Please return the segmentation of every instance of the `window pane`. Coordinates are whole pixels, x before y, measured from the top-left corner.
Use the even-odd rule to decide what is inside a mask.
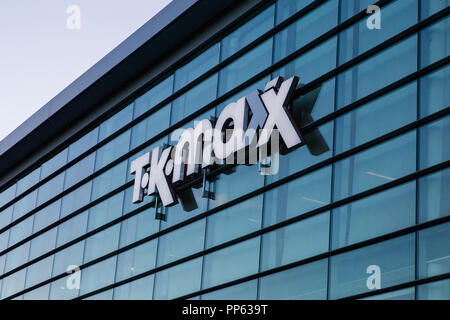
[[[0,229],[1,229],[10,224],[12,220],[12,216],[14,207],[12,205],[1,212],[0,213]]]
[[[168,128],[169,124],[170,116],[170,108],[171,110],[170,104],[165,106],[153,113],[148,116],[148,117],[137,124],[132,128],[131,143],[130,151],[134,149],[138,146],[149,140],[162,131]]]
[[[408,227],[415,224],[415,196],[416,194],[415,181],[376,194],[334,209],[332,215],[332,249],[337,249],[355,243]]]
[[[172,94],[173,90],[173,81],[174,77],[172,75],[159,83],[144,94],[135,100],[135,104],[134,115],[134,119],[135,119],[161,102]]]
[[[427,229],[418,232],[418,268],[419,278],[425,278],[447,273],[450,272],[450,248],[448,244],[450,243],[450,222]]]
[[[222,40],[222,48],[221,59],[222,61],[226,59],[262,35],[269,30],[274,26],[274,7],[273,5],[262,12],[245,24],[227,36]]]
[[[336,67],[337,37],[334,37],[322,43],[313,49],[301,55],[290,63],[275,71],[272,75],[272,77],[280,76],[287,79],[295,75],[300,77],[300,82],[304,84],[308,83],[322,75],[330,71]]]
[[[50,285],[48,284],[47,284],[24,294],[23,296],[23,300],[48,300],[49,298]]]
[[[127,161],[124,161],[100,175],[93,180],[92,193],[92,200],[95,200],[106,194],[123,185],[125,182],[127,166]]]
[[[67,148],[62,151],[43,164],[41,168],[41,177],[40,179],[42,180],[47,177],[60,168],[66,164],[68,155],[68,148]]]
[[[115,282],[121,281],[150,270],[155,267],[156,257],[157,241],[156,239],[138,246],[132,249],[126,251],[118,255],[118,261]]]
[[[10,251],[6,254],[6,260],[4,272],[8,272],[28,262],[28,257],[30,245],[30,241]]]
[[[26,273],[26,269],[23,269],[3,279],[2,286],[1,300],[2,299],[4,299],[10,296],[23,290],[24,289]]]
[[[11,228],[11,231],[9,239],[9,246],[11,246],[31,235],[33,227],[33,221],[34,217],[32,216],[28,218],[15,225]]]
[[[201,300],[257,300],[257,288],[258,280],[256,279],[254,280],[248,281],[241,284],[236,285],[232,286],[219,290],[208,293],[201,296]]]
[[[175,72],[175,91],[177,91],[203,74],[219,63],[220,43],[216,43],[202,53],[191,61],[180,68]]]
[[[280,272],[261,278],[259,285],[259,299],[264,300],[271,300],[275,299],[280,300],[322,300],[326,299],[327,293],[327,284],[328,264],[326,259],[303,265]]]
[[[450,159],[450,145],[448,142],[450,138],[450,116],[445,117],[424,126],[420,127],[419,131],[420,135],[420,154],[419,165],[420,169],[426,168],[440,163]]]
[[[417,70],[417,34],[394,45],[346,71],[338,75],[338,89],[337,94],[338,104],[338,108],[345,106],[370,94],[388,85]]]
[[[35,190],[24,197],[18,201],[14,204],[13,221],[14,221],[20,218],[35,208],[35,206],[37,198],[37,190]]]
[[[114,288],[114,300],[151,300],[153,295],[154,278],[154,274],[142,278],[134,281]]]
[[[405,236],[386,241],[334,256],[330,258],[330,299],[336,299],[361,293],[367,292],[375,289],[368,289],[367,283],[373,284],[371,276],[375,277],[378,275],[377,270],[379,267],[380,288],[384,288],[414,280],[415,274],[415,237],[413,233]]]
[[[365,11],[368,7],[369,5],[373,4],[373,0],[340,0],[340,21],[342,22],[348,19],[362,11]]]
[[[29,260],[37,258],[55,248],[56,241],[57,235],[57,228],[55,227],[32,239],[30,251],[29,256]]]
[[[203,250],[204,246],[205,219],[193,223],[164,235],[159,238],[157,266],[161,266]]]
[[[424,117],[431,114],[443,109],[450,105],[450,92],[448,89],[450,86],[450,65],[442,68],[419,79],[420,87],[420,94],[419,98],[420,104],[420,117]]]
[[[54,197],[58,194],[63,191],[64,177],[65,173],[63,172],[40,187],[39,187],[38,191],[37,206],[39,206]]]
[[[215,74],[200,83],[173,101],[172,106],[171,121],[171,125],[175,124],[196,111],[205,106],[216,98],[217,94],[217,81],[218,77],[216,72]]]
[[[421,20],[425,19],[430,16],[447,7],[450,6],[450,1],[448,0],[441,0],[423,1],[423,0],[419,3],[421,3]]]
[[[262,244],[261,271],[267,270],[310,257],[328,251],[329,243],[329,211],[306,219],[268,233],[263,235]]]
[[[80,294],[85,294],[104,287],[114,282],[115,269],[117,257],[116,256],[100,262],[82,270],[81,277]]]
[[[212,208],[219,206],[263,186],[264,180],[264,176],[259,173],[257,165],[245,166],[239,165],[233,168],[233,172],[230,174],[222,174],[216,177],[215,186],[215,190],[212,183],[211,186],[211,191],[215,191],[215,199],[209,201],[209,207]]]
[[[262,220],[262,195],[261,195],[245,201],[226,209],[213,214],[207,217],[206,249],[212,247],[250,233],[260,229]]]
[[[102,123],[99,128],[99,141],[101,141],[115,132],[127,124],[132,121],[133,113],[133,108],[134,104],[132,103]]]
[[[0,194],[0,207],[4,206],[4,205],[10,201],[15,197],[16,193],[17,184],[14,184]]]
[[[118,249],[118,245],[120,228],[120,224],[117,224],[93,235],[86,239],[86,243],[83,263],[86,263],[111,252]]]
[[[122,208],[124,196],[124,191],[117,194],[93,207],[90,210],[89,217],[88,232],[93,230],[106,224],[116,219],[121,216],[122,212]]]
[[[392,181],[415,171],[416,167],[416,130],[400,136],[350,157],[335,163],[334,198],[333,200],[336,201]]]
[[[338,13],[338,1],[328,1],[317,8],[305,16],[301,17],[298,21],[290,25],[275,35],[274,42],[274,58],[275,62],[280,60],[300,48],[322,35],[337,25]]]
[[[79,214],[65,222],[64,222],[58,226],[57,246],[60,246],[81,236],[85,234],[86,232],[88,216],[88,211]]]
[[[66,173],[64,185],[64,190],[66,190],[90,175],[94,172],[95,160],[95,153],[93,153],[88,156],[84,158],[66,170]]]
[[[444,280],[438,281],[418,286],[417,289],[417,300],[450,300],[450,279],[446,279]]]
[[[335,120],[336,130],[336,155],[390,132],[416,120],[417,116],[417,87],[415,82],[411,84],[396,90],[354,110],[340,117]]]
[[[60,219],[75,211],[81,208],[90,202],[91,191],[92,185],[92,180],[63,197],[62,202],[61,212]]]
[[[450,214],[450,203],[448,200],[448,196],[450,193],[450,169],[447,169],[428,175],[419,179],[419,222],[424,222],[446,216]]]
[[[421,69],[437,61],[446,57],[450,54],[450,18],[444,18],[430,26],[420,31],[420,46],[421,52],[420,59],[420,63]]]
[[[150,208],[128,219],[124,220],[121,224],[120,247],[123,247],[130,244],[138,241],[152,234],[156,233],[159,229],[159,221],[155,220],[154,212],[154,208]]]
[[[270,66],[272,58],[272,39],[269,39],[228,65],[219,72],[219,96],[224,94],[264,69]]]
[[[227,282],[257,273],[258,271],[260,243],[260,236],[223,249],[219,250],[205,256],[204,261],[203,280],[202,285],[203,289],[215,286]]]
[[[28,174],[28,175],[17,182],[17,193],[15,194],[19,195],[21,194],[40,181],[40,168],[39,168],[37,169],[36,169],[32,172]]]
[[[276,4],[276,24],[278,24],[283,21],[290,17],[314,1],[315,0],[299,0],[295,1],[289,0],[278,0]]]
[[[298,178],[281,186],[271,190],[265,193],[264,206],[264,227],[281,222],[325,205],[330,202],[331,184],[331,166],[326,167]]]
[[[367,18],[364,18],[343,31],[339,35],[340,46],[339,51],[339,63],[340,65],[350,60],[376,46],[395,35],[401,32],[414,24],[418,21],[418,0],[402,0],[400,1],[394,1],[381,9],[382,19],[381,17],[382,26],[380,30],[372,30],[367,27]]]
[[[69,146],[68,161],[69,162],[76,158],[86,151],[93,147],[97,143],[98,139],[98,127],[97,127]]]
[[[394,291],[367,297],[360,300],[415,300],[415,291],[414,287],[410,287],[412,288],[408,288]]]
[[[131,129],[130,129],[120,135],[97,150],[95,164],[95,169],[96,171],[110,163],[115,160],[129,151],[130,139],[131,133]]]
[[[175,266],[156,273],[154,299],[157,300],[167,300],[182,296],[200,290],[200,286],[202,267],[202,258],[198,258]]]
[[[36,263],[35,263],[27,268],[26,283],[25,288],[31,287],[51,278],[52,269],[53,263],[53,256],[50,256]],[[47,299],[48,297],[48,287],[47,289]]]

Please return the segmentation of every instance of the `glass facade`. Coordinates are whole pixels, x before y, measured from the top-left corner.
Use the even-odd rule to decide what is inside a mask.
[[[444,141],[450,141],[450,69],[448,64],[450,29],[450,17],[441,15],[448,5],[447,0],[391,0],[382,6],[381,30],[368,30],[364,13],[371,1],[355,0],[329,0],[311,7],[312,0],[278,0],[243,18],[240,24],[181,66],[160,79],[142,95],[34,168],[15,183],[2,188],[0,194],[0,299],[169,299],[180,298],[211,299],[337,299],[349,297],[371,299],[450,299],[450,145]],[[155,219],[155,206],[149,197],[141,204],[132,204],[133,176],[129,174],[131,161],[158,145],[170,142],[171,137],[160,133],[192,125],[193,121],[218,115],[227,104],[257,88],[262,89],[267,81],[277,76],[287,77],[300,76],[294,107],[315,96],[315,105],[302,127],[305,140],[320,133],[327,150],[314,156],[309,145],[279,156],[279,171],[272,175],[261,175],[258,165],[238,166],[217,175],[207,182],[212,197],[203,197],[201,189],[192,189],[199,208],[186,213],[180,205],[164,209],[165,220]],[[78,275],[80,286],[74,286]]]

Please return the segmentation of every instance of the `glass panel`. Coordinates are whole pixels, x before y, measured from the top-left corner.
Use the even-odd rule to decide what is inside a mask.
[[[6,254],[6,260],[4,272],[8,272],[28,262],[28,257],[30,245],[30,241],[10,251]]]
[[[419,139],[420,147],[419,165],[420,169],[426,168],[440,163],[450,159],[450,145],[448,142],[450,138],[450,115],[433,122],[419,128],[420,140]]]
[[[326,299],[327,293],[327,284],[328,264],[326,259],[303,265],[280,272],[261,278],[260,277],[259,290],[259,299],[264,300],[271,300],[275,299],[280,300],[322,300]]]
[[[39,187],[38,191],[37,206],[41,205],[63,191],[64,179],[65,173],[63,172],[40,187]]]
[[[329,243],[329,211],[321,214],[317,215],[265,234],[263,235],[262,244],[261,271],[267,270],[310,257],[328,251]]]
[[[342,22],[348,19],[362,11],[365,11],[368,7],[369,5],[373,4],[374,0],[340,0],[340,22]]]
[[[246,80],[263,70],[271,65],[272,55],[272,39],[269,39],[228,65],[219,72],[219,97],[242,83]]]
[[[272,5],[242,26],[237,29],[227,36],[222,40],[222,48],[221,59],[222,61],[226,59],[250,43],[254,40],[258,38],[274,26],[274,6]]]
[[[92,195],[92,201],[93,201],[123,185],[125,182],[127,171],[127,160],[110,169],[104,173],[100,175],[93,180]]]
[[[300,77],[301,84],[306,84],[335,68],[336,66],[337,40],[336,36],[322,43],[313,49],[301,55],[297,58],[274,72],[273,71],[272,77],[280,76],[287,79],[295,75]]]
[[[124,220],[121,224],[120,247],[123,247],[130,244],[138,241],[152,234],[156,233],[159,229],[159,221],[155,220],[154,215],[154,208],[150,208],[128,219]]]
[[[248,281],[241,284],[236,285],[232,286],[205,294],[204,293],[201,297],[202,300],[257,300],[257,290],[258,280],[256,279],[254,280]]]
[[[263,222],[265,227],[281,222],[325,205],[330,202],[331,194],[331,166],[329,166],[311,173],[271,190],[265,193],[264,206],[264,218]]]
[[[1,229],[10,224],[12,220],[13,211],[14,207],[12,205],[1,212],[0,213],[0,229]]]
[[[118,282],[132,277],[153,269],[155,266],[156,259],[157,239],[151,241],[138,246],[132,249],[126,251],[118,255],[118,261],[115,282]]]
[[[172,94],[173,90],[173,83],[174,77],[172,75],[159,83],[144,94],[135,100],[135,104],[134,115],[134,119],[135,119],[161,102]]]
[[[215,199],[209,201],[209,207],[214,208],[250,192],[263,186],[264,180],[264,176],[260,174],[257,165],[246,166],[242,165],[238,165],[233,168],[233,172],[229,174],[221,174],[216,177],[215,185],[210,191],[215,191]]]
[[[130,139],[131,133],[131,129],[130,129],[120,135],[108,143],[97,150],[96,157],[95,169],[96,171],[110,163],[115,160],[129,151]]]
[[[96,144],[97,144],[98,138],[98,127],[97,127],[69,146],[68,158],[68,162],[72,161],[83,153],[91,148]]]
[[[450,6],[450,0],[431,0],[433,1],[422,0],[421,2],[420,0],[421,6],[421,18],[422,20],[447,7]]]
[[[283,30],[275,35],[274,42],[274,60],[276,62],[287,56],[325,33],[337,25],[338,15],[338,1],[328,1],[320,6],[312,12],[302,17],[296,22],[283,29]]]
[[[200,251],[204,249],[205,219],[193,223],[164,235],[159,238],[157,266],[161,266],[180,259]]]
[[[114,282],[115,269],[117,257],[116,256],[100,262],[82,270],[81,277],[80,294],[85,294],[104,287]]]
[[[114,288],[114,300],[151,300],[153,295],[154,278],[154,274],[142,278],[134,281]]]
[[[61,214],[60,217],[61,219],[73,212],[81,208],[86,205],[90,202],[91,191],[92,185],[92,180],[63,197],[62,200]]]
[[[50,285],[47,284],[24,294],[23,296],[23,300],[48,300],[49,298]]]
[[[339,154],[378,137],[390,132],[416,120],[417,116],[417,86],[415,82],[411,84],[396,90],[354,110],[340,117],[335,120],[336,132],[336,146],[335,153]]]
[[[29,256],[29,260],[37,258],[55,248],[56,241],[57,235],[57,228],[55,227],[36,237],[32,239],[30,251]],[[51,269],[50,272],[51,275]]]
[[[450,105],[450,90],[447,89],[450,87],[450,65],[442,68],[419,79],[420,87],[420,93],[419,97],[420,105],[420,117],[424,117],[447,107]]]
[[[338,81],[337,102],[338,108],[345,106],[370,94],[392,83],[417,70],[417,34],[390,47],[342,73],[338,74]]]
[[[28,175],[17,182],[17,193],[15,194],[19,195],[23,193],[23,192],[27,190],[34,185],[39,182],[40,178],[40,168],[39,168],[37,169],[36,169],[30,173]]]
[[[276,24],[278,24],[283,21],[290,17],[305,7],[315,1],[313,0],[299,0],[295,1],[289,0],[278,0],[276,4]]]
[[[335,174],[333,200],[336,201],[392,181],[415,171],[416,167],[416,131],[412,131],[345,159],[335,163]]]
[[[121,216],[124,196],[124,192],[120,192],[95,206],[90,209],[89,217],[88,232],[93,230],[106,224],[116,219]]]
[[[415,224],[415,207],[416,183],[414,181],[368,197],[334,209],[332,215],[332,249],[337,249],[352,244],[405,228]]]
[[[175,72],[175,86],[174,90],[177,91],[203,74],[219,63],[220,43],[216,43],[195,58],[191,61],[180,68]]]
[[[258,230],[261,228],[262,218],[262,202],[263,196],[261,195],[245,201],[226,209],[213,214],[207,217],[206,249],[212,247]]]
[[[84,158],[66,170],[65,182],[64,183],[64,189],[66,190],[90,175],[94,172],[95,160],[95,153],[93,153],[88,156]]]
[[[330,298],[335,299],[370,291],[377,289],[377,278],[380,282],[379,288],[384,288],[414,280],[415,276],[415,234],[408,234],[408,235],[386,241],[334,256],[330,257]]]
[[[447,273],[450,272],[450,248],[448,244],[450,243],[450,222],[427,229],[418,232],[418,272],[419,278],[425,278]]]
[[[450,18],[445,18],[420,31],[420,48],[421,52],[420,57],[420,63],[421,69],[437,61],[446,57],[450,54]]]
[[[169,127],[170,114],[171,108],[170,104],[163,107],[155,112],[151,114],[146,118],[135,125],[132,129],[131,145],[130,150],[134,149],[138,146],[149,140],[161,132]]]
[[[2,288],[1,299],[4,299],[10,296],[23,290],[24,289],[26,273],[26,269],[23,269],[3,279],[2,284]]]
[[[133,108],[134,104],[132,103],[118,112],[107,120],[102,123],[99,128],[99,141],[101,141],[115,132],[119,129],[123,127],[127,124],[132,121],[133,115]]]
[[[120,224],[117,224],[93,235],[86,239],[86,244],[84,254],[84,258],[83,263],[86,263],[111,252],[118,249],[118,245],[120,229]]]
[[[418,286],[417,289],[417,300],[450,300],[450,279],[446,279],[444,280],[438,281]]]
[[[200,285],[202,270],[202,257],[189,261],[164,270],[160,272],[156,273],[154,297],[155,300],[166,300],[176,298],[200,290]]]
[[[104,291],[94,295],[88,297],[83,299],[84,300],[112,300],[113,294],[113,289],[109,289],[111,290]]]
[[[65,222],[64,222],[58,226],[57,246],[58,247],[83,235],[86,233],[87,224],[88,216],[88,211],[79,214]]]
[[[368,29],[367,24],[367,18],[364,18],[343,31],[339,35],[339,65],[340,65],[356,57],[406,29],[414,24],[418,21],[418,0],[402,0],[400,1],[395,1],[381,9],[381,30]]]
[[[216,98],[217,94],[217,83],[218,77],[216,72],[215,74],[200,83],[173,101],[172,106],[171,121],[171,125],[173,125],[184,119],[184,118],[205,106]]]
[[[53,263],[53,256],[50,256],[32,265],[27,268],[26,281],[25,288],[29,288],[51,278],[52,269]],[[48,299],[49,288],[47,288],[47,297],[44,299]]]
[[[450,201],[448,201],[448,196],[450,193],[450,169],[446,169],[421,178],[420,177],[418,186],[419,194],[419,221],[420,223],[446,216],[450,214]]]
[[[41,168],[41,175],[40,179],[42,180],[50,175],[63,166],[67,163],[68,152],[68,148],[67,148],[62,151],[43,164]]]
[[[14,204],[13,221],[14,221],[20,218],[35,208],[36,201],[37,197],[37,190],[35,190],[24,197],[18,201]]]
[[[260,244],[260,237],[256,237],[232,246],[216,251],[205,256],[202,287],[203,289],[208,288],[253,274],[257,273],[258,271]]]
[[[12,227],[9,239],[9,247],[21,241],[27,237],[31,235],[33,227],[33,221],[34,217],[32,216],[31,216]]]
[[[17,184],[14,184],[0,194],[0,207],[4,206],[4,205],[10,201],[15,197],[16,193]]]

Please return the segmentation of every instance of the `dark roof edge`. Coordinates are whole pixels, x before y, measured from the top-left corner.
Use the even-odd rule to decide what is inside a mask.
[[[137,50],[199,1],[200,0],[174,0],[136,31],[104,57],[53,98],[1,141],[0,142],[0,158],[56,113],[67,105],[71,101],[119,64],[130,55]]]

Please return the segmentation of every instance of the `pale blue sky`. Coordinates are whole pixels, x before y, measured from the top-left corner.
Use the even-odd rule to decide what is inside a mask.
[[[0,0],[0,141],[29,117],[114,48],[168,4],[172,0]],[[67,26],[67,20],[70,15],[66,12],[69,5],[77,5],[81,11],[81,28],[70,30]]]

